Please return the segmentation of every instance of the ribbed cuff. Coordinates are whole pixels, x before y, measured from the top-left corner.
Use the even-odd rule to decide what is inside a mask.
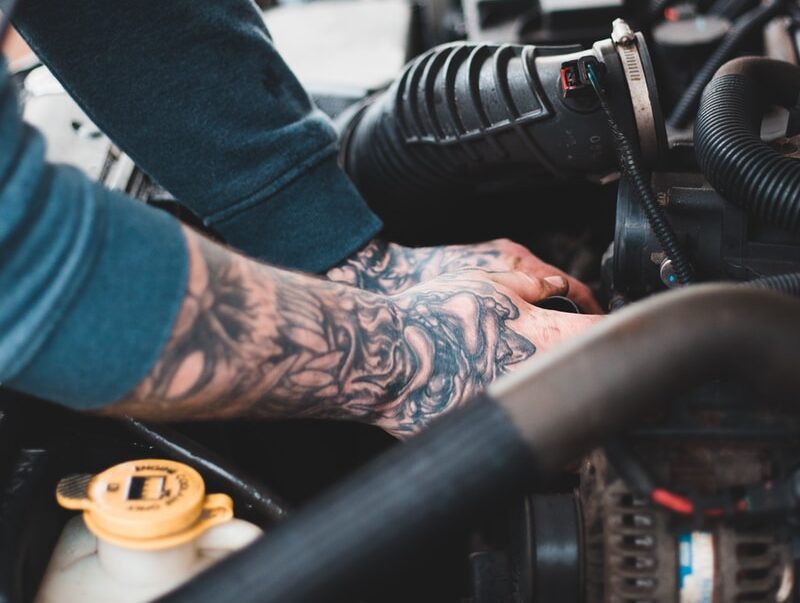
[[[171,217],[119,194],[103,193],[97,201],[105,204],[105,230],[96,263],[72,304],[30,363],[8,383],[9,387],[82,410],[97,408],[119,399],[130,392],[151,370],[169,337],[185,294],[188,275],[188,254],[179,224]]]
[[[206,224],[220,234],[227,243],[249,255],[274,265],[310,272],[322,272],[334,266],[359,249],[381,230],[383,224],[369,209],[353,185],[337,163],[335,155],[330,155],[319,164],[291,181],[261,202],[236,212],[226,212],[223,217],[216,216],[206,220]]]

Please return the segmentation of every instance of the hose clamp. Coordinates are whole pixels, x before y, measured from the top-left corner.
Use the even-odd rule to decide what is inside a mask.
[[[636,124],[640,150],[644,158],[651,161],[656,159],[658,154],[658,145],[655,119],[644,69],[640,54],[639,44],[636,35],[630,26],[622,19],[616,19],[613,23],[613,28],[611,38],[620,58],[628,87]]]

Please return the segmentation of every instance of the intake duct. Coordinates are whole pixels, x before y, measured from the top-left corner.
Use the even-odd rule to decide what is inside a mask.
[[[628,35],[598,42],[591,48],[455,43],[436,47],[412,61],[391,87],[356,115],[344,130],[342,159],[346,169],[368,201],[379,210],[381,204],[440,197],[523,182],[539,181],[544,174],[564,178],[578,177],[599,180],[618,169],[613,140],[585,73],[585,63],[590,60],[603,72],[608,98],[624,129],[639,146],[645,159],[653,162],[665,140],[650,61],[643,38],[623,23]]]

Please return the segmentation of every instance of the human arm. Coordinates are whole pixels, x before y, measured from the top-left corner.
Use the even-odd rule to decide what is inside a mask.
[[[12,388],[81,409],[167,420],[249,416],[270,418],[309,417],[361,420],[405,437],[417,431],[436,416],[457,405],[535,353],[591,323],[593,318],[562,315],[533,308],[527,302],[565,291],[565,283],[533,280],[520,273],[457,272],[394,295],[378,294],[261,264],[213,243],[179,225],[167,215],[91,183],[76,170],[44,163],[42,139],[21,123],[4,69],[0,62],[0,249],[4,255],[0,270],[0,380]]]
[[[307,95],[274,46],[261,17],[249,0],[229,0],[213,3],[177,0],[166,3],[153,0],[110,4],[101,0],[25,0],[15,20],[35,49],[89,115],[128,154],[232,246],[252,256],[282,266],[316,272],[328,271],[330,278],[390,294],[444,272],[465,268],[520,269],[534,276],[560,274],[570,280],[570,296],[589,313],[601,312],[586,286],[533,256],[527,249],[503,239],[479,245],[411,249],[370,239],[380,230],[380,221],[369,211],[335,160],[336,136],[328,119],[314,108]]]
[[[312,272],[324,271],[359,249],[380,230],[380,221],[371,213],[336,161],[337,140],[330,120],[315,107],[274,46],[259,12],[250,0],[226,0],[214,2],[142,0],[110,3],[103,0],[24,0],[16,11],[15,22],[33,48],[97,125],[143,169],[234,248],[273,264]]]
[[[132,393],[104,411],[113,414],[128,414],[155,420],[240,417],[275,418],[303,417],[354,420],[376,425],[402,438],[414,434],[437,416],[462,403],[536,353],[594,323],[595,317],[566,315],[534,308],[529,303],[566,290],[564,279],[533,279],[520,272],[465,271],[440,277],[396,295],[377,294],[312,276],[276,269],[231,252],[186,229],[191,267],[187,294],[169,342],[151,372]]]

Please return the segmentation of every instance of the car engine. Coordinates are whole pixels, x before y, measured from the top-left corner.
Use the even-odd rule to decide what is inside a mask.
[[[266,531],[261,541],[189,581],[162,601],[442,601],[488,603],[732,603],[800,601],[800,411],[797,406],[799,312],[791,297],[800,294],[800,3],[786,0],[427,0],[408,14],[408,63],[388,84],[354,94],[310,88],[341,132],[340,161],[395,241],[415,245],[511,237],[590,285],[613,317],[601,333],[577,340],[515,379],[502,380],[486,394],[507,410],[531,450],[519,451],[489,412],[473,409],[402,446],[364,426],[300,422],[267,424],[237,422],[164,426],[83,416],[0,389],[0,601],[34,601],[52,549],[69,515],[55,503],[56,486],[65,475],[94,473],[131,459],[157,457],[185,463],[201,474],[210,489],[230,495],[238,515]],[[45,132],[53,159],[74,162],[94,178],[202,228],[195,218],[90,123],[43,67],[18,72],[26,118]],[[534,451],[522,470],[513,462]],[[552,307],[580,313],[574,303]]]

